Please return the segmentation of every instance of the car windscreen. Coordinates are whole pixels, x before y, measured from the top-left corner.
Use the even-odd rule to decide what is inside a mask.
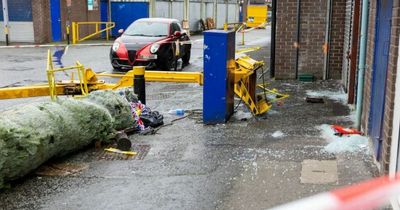
[[[145,21],[141,21],[139,22],[135,22],[130,25],[126,30],[124,34],[124,35],[135,36],[168,36],[169,24],[167,23],[155,22]]]

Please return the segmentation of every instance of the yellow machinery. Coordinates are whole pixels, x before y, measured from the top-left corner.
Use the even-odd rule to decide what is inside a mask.
[[[0,89],[0,99],[9,99],[33,97],[44,96],[50,96],[52,100],[56,99],[58,95],[71,95],[76,96],[81,95],[85,96],[91,91],[108,89],[115,90],[121,88],[132,87],[134,84],[134,69],[124,74],[95,73],[92,69],[84,67],[78,60],[74,66],[59,68],[54,68],[50,49],[48,55],[47,68],[48,84],[40,84],[28,86],[4,88]],[[237,57],[233,71],[235,84],[235,93],[249,108],[254,115],[259,115],[268,111],[271,107],[273,102],[287,98],[289,95],[279,94],[276,89],[271,90],[266,88],[264,84],[257,85],[257,76],[256,71],[264,66],[263,62],[257,61],[245,55]],[[203,73],[199,72],[176,72],[154,71],[145,71],[145,78],[146,82],[167,82],[190,83],[196,83],[203,86]],[[57,81],[55,77],[55,73],[60,72],[65,72],[69,70],[71,78],[68,80]],[[108,83],[98,78],[104,77],[119,78],[119,81],[115,83]],[[240,50],[241,53],[257,50],[258,48]],[[275,96],[275,99],[269,100],[266,99],[266,94]],[[256,94],[256,87],[261,88],[263,94]],[[143,67],[133,67],[136,68],[145,68]],[[77,80],[74,79],[77,74]]]
[[[268,7],[265,5],[248,5],[247,8],[247,24],[245,24],[249,27],[265,27],[267,20]]]

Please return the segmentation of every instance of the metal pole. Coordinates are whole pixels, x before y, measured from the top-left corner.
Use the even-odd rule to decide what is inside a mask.
[[[249,2],[249,0],[244,0],[242,6],[242,21],[243,23],[247,22],[247,10]]]
[[[246,26],[244,22],[243,25],[243,26],[241,30],[242,30],[242,45],[245,45],[245,36],[244,38],[245,34],[245,30]]]
[[[273,78],[275,77],[275,52],[276,34],[276,1],[278,0],[272,0],[272,12],[271,31],[271,48],[270,67],[270,77]]]
[[[357,88],[357,92],[356,113],[356,120],[355,127],[359,130],[361,125],[362,109],[363,101],[364,81],[364,77],[366,60],[367,44],[368,22],[369,9],[368,0],[363,0],[362,5],[361,31],[359,57],[358,83]]]
[[[333,0],[328,0],[327,5],[327,14],[326,18],[327,20],[325,32],[325,41],[323,49],[324,49],[324,65],[323,80],[327,80],[329,77],[329,62],[330,58],[329,51],[330,51],[331,27],[332,12]]]
[[[155,5],[155,1],[157,0],[149,0],[149,11],[150,9],[149,14],[150,12],[149,16],[151,17],[155,17],[155,8],[156,10]]]
[[[173,5],[173,1],[171,0],[169,2],[169,9],[168,14],[169,18],[172,18]]]
[[[112,14],[111,10],[112,12],[111,7],[111,0],[109,0],[108,3],[108,17],[107,22],[112,22]],[[106,30],[107,36],[107,40],[108,40],[110,35],[112,35],[112,30],[108,30],[107,32]]]
[[[300,33],[301,23],[300,19],[301,15],[301,0],[297,0],[297,28],[296,41],[295,45],[296,49],[296,53],[295,68],[295,79],[299,78],[298,77],[299,65],[299,59],[300,37]]]
[[[350,56],[350,70],[349,83],[348,100],[348,104],[354,104],[355,88],[356,73],[357,65],[358,50],[359,42],[358,44],[360,17],[360,0],[356,0],[354,3],[354,7],[352,33],[352,40]]]
[[[229,12],[228,8],[229,4],[228,6],[228,0],[225,0],[225,23],[228,23],[229,22],[229,18],[228,14]]]
[[[68,21],[66,28],[67,43],[67,45],[70,45],[70,25]]]
[[[190,15],[189,12],[190,14],[190,1],[188,0],[184,0],[184,13],[183,28],[188,31],[190,31],[189,19]]]
[[[5,38],[6,44],[8,47],[9,43],[9,22],[8,7],[7,0],[2,0],[3,10],[3,14],[4,26]]]
[[[213,13],[213,17],[215,25],[216,28],[217,26],[217,7],[218,3],[217,5],[217,0],[214,0],[213,5],[214,3],[213,10],[214,8]]]
[[[137,94],[138,98],[141,102],[141,103],[146,104],[146,99],[145,80],[145,67],[143,66],[135,66],[133,67],[134,73],[134,93]]]
[[[204,16],[205,18],[204,12],[204,8],[205,4],[204,6],[204,0],[201,0],[200,5],[200,19],[204,20],[205,19]]]
[[[189,19],[189,0],[184,0],[183,4],[184,2],[184,12],[183,10],[184,14],[184,20],[188,21]]]
[[[68,4],[68,3],[72,3],[71,2],[67,2],[67,18],[66,25],[66,29],[67,41],[67,45],[70,45],[70,36],[71,20],[71,4]]]

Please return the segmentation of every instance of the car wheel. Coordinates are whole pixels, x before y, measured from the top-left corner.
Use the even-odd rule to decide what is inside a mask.
[[[173,68],[175,68],[176,64],[176,60],[175,56],[174,56],[172,51],[169,51],[167,55],[162,57],[157,60],[157,66],[162,70],[169,71]]]
[[[185,66],[189,65],[189,60],[190,62],[191,53],[189,49],[189,53],[188,51],[183,57],[182,56],[183,66]]]

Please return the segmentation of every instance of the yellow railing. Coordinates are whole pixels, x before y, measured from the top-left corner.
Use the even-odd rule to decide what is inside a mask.
[[[115,23],[113,22],[72,22],[72,43],[75,44],[82,41],[89,39],[104,32],[106,33],[106,39],[109,40],[110,32],[111,29],[115,27]],[[82,26],[83,25],[94,25],[95,27],[95,32],[91,33],[90,34],[85,36],[82,39],[80,36],[80,26]],[[101,29],[101,26],[104,26],[104,29]]]

